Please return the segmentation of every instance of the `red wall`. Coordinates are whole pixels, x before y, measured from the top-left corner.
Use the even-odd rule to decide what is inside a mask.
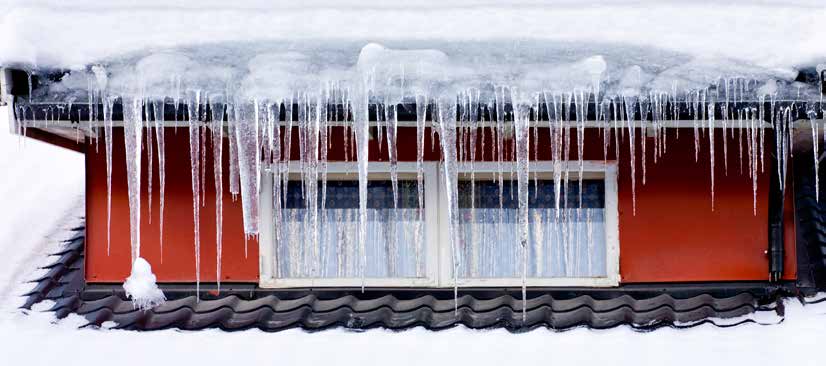
[[[675,130],[668,130],[667,154],[658,164],[653,164],[651,149],[649,144],[646,185],[641,184],[641,156],[637,160],[636,216],[632,210],[632,193],[630,187],[630,165],[628,151],[623,152],[619,174],[620,254],[620,273],[624,282],[751,280],[768,280],[768,274],[768,201],[769,173],[773,170],[767,153],[765,158],[766,170],[758,176],[757,215],[753,214],[752,180],[748,175],[748,157],[743,158],[743,175],[739,171],[739,153],[736,139],[728,138],[728,176],[724,171],[724,159],[722,139],[718,135],[715,153],[715,206],[711,212],[709,146],[707,136],[702,140],[699,162],[695,162],[693,131],[684,128],[678,141]],[[791,189],[786,198],[785,279],[796,279],[794,220]]]
[[[159,181],[156,152],[153,179],[152,224],[148,218],[147,157],[145,150],[142,158],[141,256],[149,261],[159,281],[170,282],[195,282],[194,229],[188,135],[187,128],[165,128],[166,170],[163,259],[161,259],[159,235]],[[87,168],[87,230],[86,277],[88,282],[122,282],[130,273],[130,259],[129,211],[122,129],[115,128],[113,144],[111,234],[111,251],[107,256],[107,200],[105,147],[101,139],[99,148],[89,147],[86,160]],[[258,242],[249,240],[245,256],[240,197],[234,202],[228,191],[228,174],[224,175],[222,281],[258,282]],[[205,206],[201,207],[200,235],[201,243],[201,280],[214,282],[216,277],[215,210],[215,196],[212,153],[207,151],[206,192]],[[228,173],[228,144],[224,143],[224,171]]]
[[[693,131],[684,128],[678,141],[675,129],[668,132],[668,152],[658,164],[653,164],[653,138],[648,138],[647,165],[647,185],[642,185],[641,146],[637,143],[637,211],[633,216],[628,139],[622,141],[619,177],[620,270],[623,282],[648,282],[766,280],[768,275],[767,241],[768,177],[770,166],[758,177],[758,215],[752,215],[751,180],[746,173],[740,174],[736,140],[729,138],[729,176],[724,175],[722,140],[718,137],[716,151],[715,211],[711,211],[707,137],[702,142],[700,161],[695,164]],[[158,238],[158,173],[154,173],[153,222],[148,221],[145,154],[142,212],[142,256],[151,263],[160,282],[193,282],[195,275],[193,237],[191,181],[187,129],[167,128],[166,201],[163,262],[161,262]],[[122,132],[116,128],[114,146],[111,254],[106,254],[106,167],[103,143],[97,152],[91,147],[87,154],[87,260],[86,273],[88,282],[121,282],[129,273],[129,220]],[[248,244],[248,256],[245,257],[240,200],[233,202],[228,192],[228,147],[224,145],[224,247],[222,265],[222,281],[258,282],[258,243],[252,239]],[[207,152],[207,204],[201,208],[201,281],[215,281],[215,219],[211,153]],[[786,209],[786,279],[796,278],[792,197],[790,191]],[[399,160],[416,161],[415,128],[399,128]],[[602,138],[596,130],[586,134],[586,159],[602,160]],[[336,128],[331,135],[334,140],[329,155],[331,160],[344,160],[343,130]],[[541,130],[539,141],[539,160],[550,160],[548,130]],[[371,160],[386,160],[386,144],[379,156],[377,141],[371,140]],[[426,132],[425,155],[426,160],[437,160],[439,153],[430,151],[430,133]],[[293,133],[292,158],[298,159],[297,133]],[[491,160],[491,136],[487,135],[485,160]],[[609,159],[614,159],[614,145],[609,148]],[[571,148],[571,158],[576,159],[576,147]]]

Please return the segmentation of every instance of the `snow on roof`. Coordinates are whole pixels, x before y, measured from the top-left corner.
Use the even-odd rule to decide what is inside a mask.
[[[637,58],[643,68],[673,67],[677,64],[720,63],[720,59],[773,72],[790,73],[800,65],[813,65],[826,59],[826,28],[822,25],[826,12],[820,1],[735,0],[712,6],[706,1],[683,2],[667,1],[575,1],[569,0],[496,2],[487,0],[415,1],[340,1],[320,0],[304,1],[301,6],[289,1],[269,2],[254,0],[228,3],[223,1],[125,1],[105,2],[82,0],[68,5],[56,0],[8,1],[0,22],[0,64],[30,64],[39,67],[82,68],[90,64],[149,54],[161,50],[184,50],[200,62],[221,64],[225,60],[200,58],[199,49],[213,47],[229,50],[245,62],[255,58],[261,49],[299,50],[314,56],[308,63],[325,63],[330,49],[339,51],[334,58],[343,58],[351,63],[365,44],[374,41],[396,48],[439,49],[452,58],[470,54],[474,59],[498,57],[508,59],[510,64],[553,62],[576,55],[585,57],[609,53],[608,64],[624,64],[625,58]]]

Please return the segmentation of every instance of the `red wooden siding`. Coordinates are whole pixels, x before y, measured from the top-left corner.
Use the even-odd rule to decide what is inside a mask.
[[[141,256],[149,261],[160,282],[195,282],[194,232],[188,134],[187,128],[167,128],[165,132],[166,140],[166,181],[163,262],[160,254],[157,152],[155,158],[153,181],[152,224],[148,222],[147,155],[142,159]],[[107,255],[107,202],[105,146],[102,140],[98,149],[90,147],[87,154],[87,235],[86,276],[89,282],[121,282],[129,275],[130,267],[129,213],[122,129],[115,129],[113,145],[112,185],[111,252]],[[248,252],[245,257],[240,197],[234,203],[228,191],[228,173],[224,178],[223,217],[223,239],[222,282],[258,282],[258,242],[253,240],[248,241]],[[205,204],[201,209],[201,281],[215,281],[216,272],[215,219],[215,194],[211,152],[207,151],[206,196]],[[228,172],[228,144],[225,142],[224,171]]]
[[[757,216],[752,214],[751,180],[746,173],[740,175],[736,140],[729,139],[729,175],[724,174],[722,141],[718,138],[716,153],[715,211],[711,211],[707,137],[703,142],[699,163],[694,161],[693,131],[683,128],[677,141],[675,129],[668,132],[668,152],[658,164],[653,163],[653,139],[648,139],[647,164],[647,185],[642,185],[641,146],[637,144],[637,211],[633,216],[627,130],[620,147],[619,193],[620,267],[623,282],[721,281],[746,280],[766,280],[768,275],[767,242],[767,194],[770,163],[759,177]],[[192,198],[187,129],[167,128],[166,201],[163,262],[161,262],[158,238],[158,173],[153,174],[153,224],[148,221],[145,157],[142,212],[142,256],[149,260],[161,282],[194,282],[195,276],[192,212]],[[111,254],[106,254],[106,168],[103,141],[97,151],[91,146],[87,154],[87,258],[86,274],[88,282],[121,282],[129,273],[129,230],[127,193],[121,131],[116,128],[114,146]],[[253,239],[248,242],[248,257],[244,252],[240,198],[234,203],[228,192],[228,147],[224,145],[224,249],[222,269],[222,281],[258,282],[258,243]],[[211,153],[208,152],[206,205],[201,208],[201,281],[215,281],[215,219]],[[790,193],[787,199],[785,279],[796,278],[793,207]],[[416,161],[415,128],[399,128],[399,160]],[[602,137],[595,130],[587,136],[585,159],[602,160]],[[333,142],[329,154],[330,160],[344,160],[343,131],[337,127],[332,133]],[[542,130],[539,141],[539,160],[550,160],[548,130]],[[386,160],[386,144],[380,156],[376,140],[371,140],[370,160]],[[439,154],[430,150],[430,133],[426,132],[426,160],[437,160]],[[487,134],[485,160],[492,160],[491,136]],[[297,133],[293,132],[292,158],[298,159]],[[609,160],[614,158],[614,145],[609,148]],[[571,157],[576,159],[576,147],[571,148]]]
[[[702,142],[698,163],[694,159],[693,131],[684,128],[678,141],[674,130],[668,130],[668,149],[664,161],[653,164],[650,143],[648,147],[647,185],[641,183],[641,157],[637,161],[637,174],[636,215],[633,214],[628,153],[624,151],[619,176],[620,244],[620,271],[623,282],[754,280],[768,280],[768,258],[765,252],[768,246],[768,193],[771,162],[766,154],[766,170],[758,176],[757,215],[753,214],[752,182],[748,175],[748,158],[744,155],[742,176],[740,172],[737,141],[729,138],[728,151],[728,177],[724,172],[724,159],[722,141],[718,136],[715,158],[715,207],[711,212],[709,151],[707,136]],[[786,206],[785,279],[796,279],[796,263],[792,192],[787,192]]]

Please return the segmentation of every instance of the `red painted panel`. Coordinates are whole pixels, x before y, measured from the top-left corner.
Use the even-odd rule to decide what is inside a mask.
[[[163,258],[161,256],[159,234],[159,178],[157,172],[157,153],[154,154],[155,164],[152,204],[152,223],[149,222],[147,179],[147,156],[144,150],[141,215],[141,256],[149,261],[160,282],[195,282],[194,231],[188,135],[187,128],[167,128],[165,132],[166,140],[166,173]],[[130,264],[129,213],[122,129],[115,129],[113,147],[111,250],[107,256],[107,201],[105,148],[102,141],[97,149],[90,147],[87,154],[87,234],[86,277],[89,282],[122,282],[129,274]],[[248,254],[245,250],[240,198],[234,202],[228,192],[228,143],[224,145],[223,243],[222,282],[258,282],[258,242],[251,239],[247,244]],[[201,281],[216,281],[215,209],[212,153],[207,151],[206,199],[201,210]]]
[[[725,175],[722,140],[716,145],[715,210],[711,210],[710,184],[707,137],[702,140],[699,162],[694,161],[693,131],[682,128],[679,141],[674,130],[668,130],[667,151],[663,159],[654,165],[652,139],[648,137],[646,184],[642,183],[641,145],[637,146],[636,215],[632,213],[632,197],[627,130],[620,145],[621,153],[618,188],[620,219],[620,265],[623,282],[727,281],[740,280],[766,280],[768,271],[767,246],[767,197],[769,166],[758,176],[758,215],[752,215],[752,183],[746,172],[748,159],[743,160],[743,170],[741,174],[737,140],[730,137],[728,144],[728,175]],[[143,185],[142,254],[152,264],[160,282],[191,282],[195,279],[192,222],[192,195],[189,169],[188,134],[185,128],[167,128],[167,172],[164,257],[161,263],[158,236],[157,172],[154,176],[153,223],[148,223],[146,184]],[[96,152],[90,148],[87,157],[87,279],[91,282],[120,282],[128,275],[129,247],[128,205],[121,132],[116,130],[113,172],[112,237],[111,254],[106,254],[106,176],[103,146]],[[224,147],[224,236],[223,281],[258,281],[258,245],[255,240],[248,243],[248,256],[245,257],[240,200],[234,203],[228,193],[228,147]],[[202,281],[215,281],[214,202],[211,153],[207,153],[207,200],[201,210],[202,250],[201,277]],[[786,253],[786,279],[796,278],[792,195],[787,198]],[[416,161],[415,128],[399,128],[399,160]],[[329,153],[330,160],[345,160],[345,145],[353,148],[353,139],[345,144],[344,131],[335,127],[330,134],[333,139]],[[597,130],[586,136],[585,159],[603,160],[602,137]],[[551,157],[547,129],[539,133],[539,160],[547,160]],[[425,135],[425,160],[439,160],[438,141],[432,151],[429,130]],[[485,160],[493,160],[492,136],[487,132],[484,156],[481,143],[477,144],[478,154]],[[371,140],[371,160],[387,160],[386,138],[380,155],[376,140]],[[293,131],[292,159],[298,159],[297,132]],[[608,160],[615,159],[613,145],[608,150]],[[507,145],[506,157],[510,158],[512,146]],[[576,159],[575,145],[570,152],[571,158]],[[355,159],[354,150],[348,159]]]
[[[654,165],[651,145],[648,150],[646,184],[642,185],[641,158],[637,159],[636,215],[634,215],[627,147],[622,154],[619,183],[620,237],[620,273],[624,282],[723,281],[768,279],[768,258],[765,253],[768,245],[768,196],[770,161],[767,154],[765,172],[758,172],[757,213],[753,215],[752,182],[748,174],[748,157],[743,158],[743,173],[740,173],[739,145],[736,138],[728,137],[728,173],[726,174],[723,144],[719,136],[715,148],[715,210],[711,211],[709,146],[707,136],[701,139],[699,161],[695,163],[693,130],[683,129],[679,140],[674,129],[668,131],[668,149],[664,159]],[[791,195],[787,198],[786,251],[786,278],[796,278],[793,213]]]

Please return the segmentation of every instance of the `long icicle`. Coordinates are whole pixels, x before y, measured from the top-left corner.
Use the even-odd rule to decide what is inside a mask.
[[[148,219],[150,225],[152,222],[152,205],[153,183],[154,158],[153,149],[153,123],[149,116],[151,111],[149,99],[142,100],[145,119],[144,128],[146,128],[145,136],[146,144],[145,149],[147,153],[147,183],[148,199],[147,203]]]
[[[131,263],[134,264],[136,259],[140,257],[140,215],[141,159],[142,125],[142,107],[140,98],[133,98],[129,104],[124,103],[123,107],[124,115],[124,136],[125,142],[128,191],[130,219],[131,259]]]
[[[111,206],[112,198],[112,150],[113,128],[112,113],[114,102],[114,98],[106,98],[103,105],[104,119],[105,144],[106,156],[107,184],[107,256],[110,255],[111,241]]]
[[[190,150],[191,176],[193,199],[194,246],[195,250],[196,291],[196,301],[200,300],[200,200],[200,185],[200,157],[201,141],[200,124],[197,120],[198,116],[197,110],[199,106],[200,92],[196,92],[193,100],[187,104],[189,121],[188,127]]]
[[[523,324],[526,320],[527,299],[526,295],[527,281],[527,257],[529,233],[529,209],[528,205],[529,193],[529,166],[530,124],[527,107],[520,105],[518,106],[514,105],[514,120],[516,143],[517,177],[518,185],[518,230],[522,254],[522,318]],[[512,96],[512,100],[515,105],[516,99]],[[582,157],[580,149],[579,156],[580,162]],[[579,144],[581,149],[582,144],[580,140]],[[578,116],[578,120],[584,117]],[[577,131],[579,135],[583,132]]]
[[[367,262],[366,244],[367,236],[367,194],[369,154],[369,99],[368,76],[363,74],[363,83],[355,102],[353,106],[354,112],[353,121],[355,128],[357,152],[356,156],[358,164],[359,198],[359,234],[358,236],[361,259],[360,274],[361,278],[361,289],[364,293]]]
[[[423,222],[424,206],[424,192],[423,171],[425,135],[426,123],[426,117],[428,100],[426,95],[417,95],[416,100],[417,129],[416,134],[417,158],[416,164],[417,172],[417,186],[418,208],[418,223]],[[415,239],[416,264],[416,273],[417,277],[421,275],[421,267],[420,265],[422,241],[417,228]]]
[[[710,177],[711,181],[710,185],[711,191],[711,210],[714,211],[715,197],[714,183],[715,181],[715,140],[714,136],[715,124],[715,112],[714,103],[708,103],[708,127],[709,147]]]
[[[223,211],[223,177],[222,173],[223,151],[223,135],[224,129],[223,125],[224,115],[224,105],[219,103],[212,102],[210,104],[212,115],[211,133],[212,139],[215,194],[216,236],[216,273],[217,291],[220,292],[221,276],[222,249]]]
[[[163,264],[163,246],[164,242],[163,238],[164,226],[165,186],[165,159],[164,108],[164,100],[157,100],[153,103],[154,113],[154,118],[157,148],[158,157],[159,199],[159,210],[158,214],[159,230],[160,252],[160,260]]]
[[[457,187],[458,171],[456,155],[456,101],[449,98],[442,98],[439,102],[439,133],[444,163],[445,187],[447,194],[447,201],[449,228],[449,240],[451,248],[452,270],[454,285],[454,309],[455,315],[458,315],[458,276],[460,264],[460,259],[458,253],[456,232],[458,224],[458,199]]]

